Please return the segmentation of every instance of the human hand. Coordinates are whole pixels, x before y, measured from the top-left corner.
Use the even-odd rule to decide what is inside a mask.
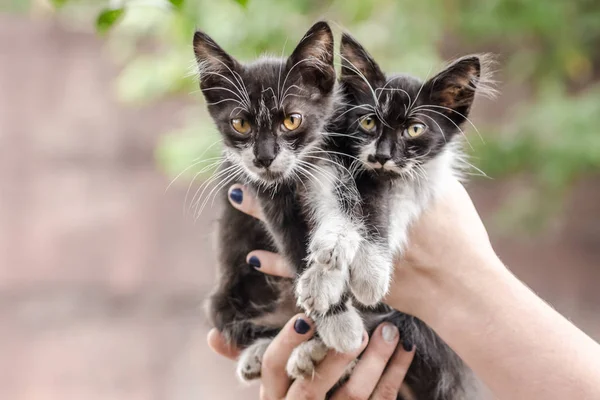
[[[285,366],[294,348],[314,335],[314,323],[307,317],[301,314],[291,319],[269,346],[263,358],[261,377],[260,399],[264,400],[281,399],[293,400],[302,399],[324,399],[326,394],[339,380],[361,351],[367,346],[361,358],[356,365],[348,381],[335,391],[332,400],[355,399],[395,400],[414,355],[414,350],[408,352],[398,345],[400,339],[396,327],[388,323],[381,324],[374,332],[369,341],[366,336],[360,349],[356,353],[342,354],[331,350],[317,367],[313,379],[290,380],[286,373]],[[217,329],[209,331],[208,340],[209,346],[218,354],[235,360],[240,353],[239,349],[229,345]],[[307,324],[309,328],[305,331]]]

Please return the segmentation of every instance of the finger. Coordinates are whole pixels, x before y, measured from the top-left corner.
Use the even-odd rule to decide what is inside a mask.
[[[339,400],[351,398],[356,399],[369,399],[375,388],[383,372],[399,341],[399,333],[397,327],[390,323],[383,323],[377,327],[372,336],[369,344],[357,365],[354,369],[350,378],[340,389],[335,392],[331,400]]]
[[[233,207],[255,218],[262,220],[264,219],[263,217],[262,210],[255,196],[245,187],[239,184],[235,184],[230,187],[228,194],[228,197],[230,202]]]
[[[246,259],[249,265],[266,274],[283,277],[294,278],[295,274],[288,265],[285,259],[278,254],[262,250],[256,250],[249,253]]]
[[[211,349],[218,354],[228,358],[234,360],[238,357],[240,353],[239,349],[232,345],[227,342],[222,334],[215,327],[209,331],[207,338],[208,344]]]
[[[415,354],[415,348],[413,344],[411,351],[404,350],[403,346],[398,346],[387,366],[373,394],[372,400],[396,400],[402,384]]]
[[[299,314],[288,322],[269,346],[263,357],[261,374],[262,378],[262,383],[261,392],[262,398],[271,399],[280,399],[285,397],[291,382],[286,372],[286,364],[294,348],[303,342],[311,338],[314,333],[314,323],[305,314]]]
[[[327,393],[340,379],[350,364],[357,358],[367,345],[369,341],[366,331],[363,337],[363,342],[357,351],[350,353],[339,353],[330,349],[325,359],[316,367],[313,380],[309,379],[296,380],[290,388],[288,394],[289,398],[296,399],[323,399]]]

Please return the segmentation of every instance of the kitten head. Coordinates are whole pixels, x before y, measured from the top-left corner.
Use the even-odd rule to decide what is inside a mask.
[[[209,111],[223,137],[227,158],[238,165],[248,178],[268,185],[296,176],[295,168],[306,162],[310,150],[322,143],[324,127],[333,113],[336,77],[333,62],[333,35],[327,23],[318,21],[306,34],[288,59],[268,58],[264,57],[247,64],[241,64],[228,54],[203,32],[197,32],[194,37],[194,49],[200,72],[200,87],[206,99]]]
[[[424,82],[406,75],[386,76],[365,49],[349,35],[343,34],[341,45],[342,68],[340,81],[345,95],[353,106],[346,110],[346,128],[356,139],[353,149],[365,169],[391,176],[420,176],[419,168],[440,153],[462,130],[461,126],[467,119],[476,93],[485,87],[483,78],[487,57],[478,55],[466,56],[453,62],[432,78]]]

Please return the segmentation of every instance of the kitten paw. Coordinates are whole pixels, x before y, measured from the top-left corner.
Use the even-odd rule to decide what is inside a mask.
[[[356,300],[362,304],[367,306],[371,306],[380,302],[388,292],[391,282],[391,276],[393,269],[391,258],[385,250],[380,249],[377,245],[364,243],[350,267],[350,288]]]
[[[318,231],[310,242],[309,251],[308,265],[315,264],[323,265],[327,270],[347,270],[350,264],[354,259],[363,237],[354,229],[347,229],[349,230],[339,232],[331,231]]]
[[[273,340],[269,338],[263,338],[265,339],[260,339],[241,352],[237,365],[236,372],[238,377],[242,382],[247,383],[261,377],[262,360],[265,352],[268,346]]]
[[[363,340],[364,324],[357,310],[350,304],[348,310],[337,314],[327,316],[317,319],[317,332],[326,346],[335,350],[341,353],[346,353],[353,352],[359,349]]]
[[[301,307],[310,315],[315,313],[318,315],[323,315],[333,306],[340,302],[346,289],[347,281],[347,271],[335,270],[330,270],[322,264],[311,264],[301,275],[296,285],[296,291],[297,303]]]
[[[295,379],[313,378],[314,376],[315,368],[326,356],[328,349],[322,341],[318,339],[313,339],[299,345],[299,346],[294,349],[288,361],[286,368],[287,373],[290,378]]]

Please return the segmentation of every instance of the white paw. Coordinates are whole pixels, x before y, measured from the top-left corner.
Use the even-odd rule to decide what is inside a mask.
[[[269,338],[263,338],[265,339],[260,339],[241,352],[237,365],[236,372],[239,379],[243,382],[248,383],[253,380],[260,378],[263,356],[268,346],[273,340]]]
[[[350,288],[356,300],[362,304],[367,306],[371,306],[379,303],[388,292],[391,282],[391,278],[393,267],[390,255],[388,256],[386,249],[365,242],[359,251],[350,268]]]
[[[317,331],[322,340],[328,348],[331,348],[341,353],[348,353],[353,352],[359,349],[363,340],[364,324],[358,312],[353,306],[349,305],[349,309],[341,313],[318,318],[316,322],[317,327]]]
[[[347,271],[333,270],[329,270],[320,264],[311,264],[301,275],[296,285],[296,296],[298,304],[301,307],[310,315],[314,313],[321,315],[325,313],[334,305],[339,303],[346,289],[348,275]]]
[[[323,265],[327,270],[347,270],[350,264],[354,259],[361,243],[362,239],[361,235],[354,229],[348,229],[344,230],[340,228],[336,231],[326,230],[318,230],[312,239],[309,248],[308,265],[315,264]]]
[[[286,368],[287,373],[290,378],[295,379],[313,378],[316,365],[325,358],[328,349],[322,341],[317,338],[303,343],[294,349],[288,361]]]

